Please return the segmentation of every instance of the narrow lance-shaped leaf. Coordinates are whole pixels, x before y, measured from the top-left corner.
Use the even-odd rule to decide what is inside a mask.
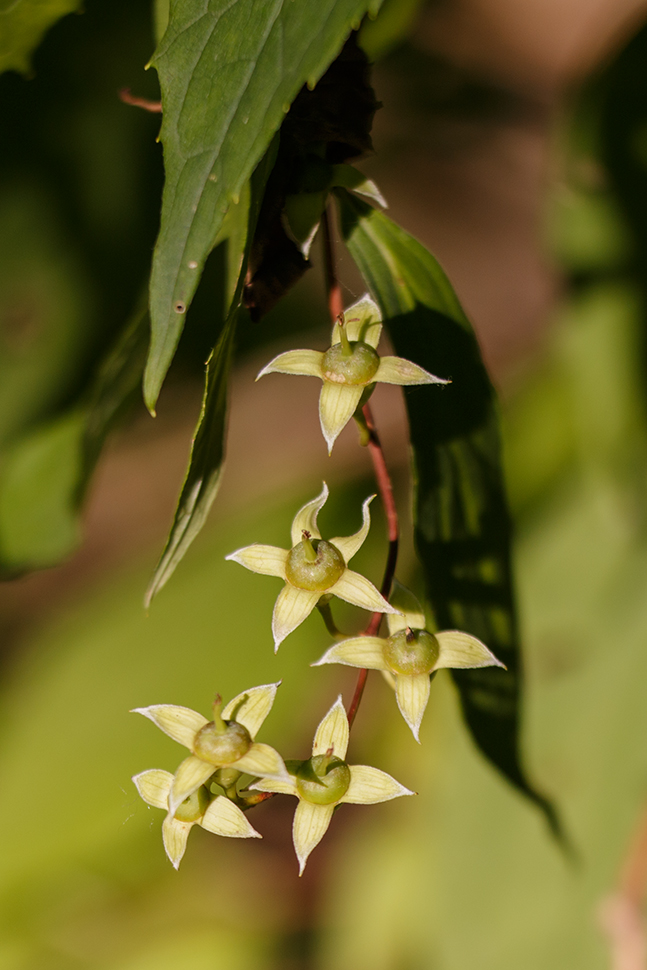
[[[428,250],[381,213],[344,191],[339,191],[342,231],[346,243],[380,309],[397,354],[453,381],[445,387],[413,387],[405,389],[413,452],[415,484],[415,538],[437,627],[462,629],[482,639],[506,667],[451,671],[459,690],[465,719],[478,746],[506,777],[541,807],[554,831],[560,828],[552,805],[530,786],[519,760],[519,734],[522,673],[510,562],[511,528],[502,474],[496,401],[474,334],[445,274]]]
[[[304,83],[314,86],[366,12],[377,12],[381,0],[238,0],[174,0],[171,5],[169,25],[152,62],[159,74],[163,107],[162,139],[166,174],[160,231],[153,259],[150,296],[152,340],[145,376],[145,401],[152,411],[181,333],[186,312],[195,292],[207,256],[214,247],[225,213],[241,192],[281,124],[283,116]]]

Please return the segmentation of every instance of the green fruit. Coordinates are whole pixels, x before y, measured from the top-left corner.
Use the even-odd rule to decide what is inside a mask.
[[[346,793],[349,787],[351,779],[350,769],[346,762],[334,756],[326,755],[317,755],[302,764],[297,774],[296,781],[297,790],[303,799],[313,804],[326,805],[338,802]]]
[[[217,767],[233,763],[247,753],[253,743],[250,734],[244,726],[234,721],[225,722],[227,728],[223,731],[219,731],[213,721],[208,723],[196,734],[193,747],[193,753],[199,758]]]
[[[184,822],[194,822],[203,816],[210,802],[210,797],[205,787],[201,786],[198,790],[186,798],[180,805],[176,811],[174,817],[178,820]]]
[[[380,360],[379,355],[370,345],[357,341],[353,341],[349,344],[351,351],[350,355],[346,353],[343,344],[335,344],[324,355],[322,363],[322,372],[325,379],[331,382],[348,385],[359,386],[371,383],[378,369]]]
[[[409,630],[401,631],[389,637],[384,646],[384,658],[391,671],[397,674],[414,675],[431,673],[439,657],[439,644],[437,638],[426,630]]]
[[[286,563],[286,578],[290,584],[300,589],[315,591],[324,591],[331,588],[341,577],[345,571],[346,565],[341,553],[330,543],[321,539],[307,539],[302,541],[290,550]],[[315,553],[315,559],[311,561],[312,549]]]

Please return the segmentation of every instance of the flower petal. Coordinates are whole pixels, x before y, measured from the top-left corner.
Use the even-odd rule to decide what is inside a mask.
[[[147,707],[134,709],[130,712],[140,713],[149,719],[174,740],[191,749],[196,733],[209,721],[204,716],[190,709],[184,707],[171,705],[154,705]]]
[[[476,668],[494,665],[506,669],[504,664],[477,638],[461,631],[450,630],[437,633],[435,635],[440,645],[440,653],[434,669],[447,668]]]
[[[375,804],[405,795],[414,795],[413,791],[407,789],[385,772],[370,766],[358,765],[351,765],[350,769],[351,773],[351,782],[346,794],[340,799],[340,803],[365,804]]]
[[[171,814],[166,816],[162,825],[162,833],[164,848],[169,859],[172,863],[177,870],[185,852],[188,836],[194,822],[183,822],[174,818]]]
[[[419,731],[422,718],[428,702],[430,691],[430,678],[428,674],[419,674],[417,675],[396,675],[396,698],[400,712],[411,729],[415,738],[419,743]]]
[[[319,512],[327,500],[329,493],[327,485],[324,481],[321,493],[314,499],[304,505],[297,513],[293,521],[291,529],[291,539],[293,547],[302,541],[302,535],[303,531],[308,531],[313,538],[321,538],[321,534],[317,525],[317,517]]]
[[[182,762],[175,773],[169,796],[169,811],[173,816],[181,803],[207,781],[216,768],[212,765],[192,755]]]
[[[251,825],[242,810],[226,797],[218,796],[211,802],[199,823],[204,829],[214,834],[226,837],[247,838],[263,838]]]
[[[381,357],[379,366],[374,381],[405,386],[431,384],[447,384],[452,382],[433,375],[415,363],[399,357],[387,356]]]
[[[272,630],[276,652],[281,642],[308,617],[316,605],[321,595],[321,591],[313,591],[301,590],[287,584],[280,592],[275,604],[272,619]]]
[[[383,650],[384,640],[377,637],[360,636],[355,638],[351,638],[334,644],[319,660],[310,666],[318,666],[331,663],[338,663],[355,667],[380,670],[385,668],[385,662],[383,656]]]
[[[288,551],[277,547],[257,543],[237,550],[226,556],[226,560],[232,560],[257,573],[279,577],[285,580],[285,567]]]
[[[360,300],[344,311],[344,323],[349,341],[361,340],[376,349],[380,340],[382,328],[380,309],[367,292]],[[341,342],[340,329],[336,322],[332,329],[331,346]]]
[[[359,531],[348,537],[337,537],[329,540],[331,544],[335,546],[342,555],[346,563],[359,551],[367,536],[371,525],[369,506],[375,497],[375,494],[366,499],[363,504],[362,510],[363,516],[363,524]]]
[[[298,349],[279,354],[262,369],[257,376],[256,380],[270,373],[278,373],[305,376],[313,376],[322,378],[322,367],[323,353],[310,349]]]
[[[343,760],[347,751],[349,739],[349,727],[347,715],[343,705],[341,694],[320,723],[315,734],[312,751],[313,756],[325,754],[331,747],[336,756]]]
[[[173,780],[173,776],[170,772],[159,769],[151,769],[140,773],[131,778],[136,786],[140,796],[148,805],[168,811],[168,798]]]
[[[275,749],[266,744],[254,743],[247,753],[229,766],[238,770],[254,775],[276,778],[284,780],[289,777],[287,770],[281,757]]]
[[[235,715],[235,720],[246,728],[253,739],[270,712],[280,682],[262,685],[248,689],[238,695],[226,705],[222,712],[222,717],[227,720],[231,719]]]
[[[296,853],[300,866],[299,875],[302,875],[309,855],[321,840],[330,825],[335,805],[316,805],[300,799],[295,814],[293,824],[293,840]]]
[[[286,781],[268,778],[268,779],[261,778],[249,786],[249,790],[256,790],[284,794],[294,795],[298,797],[298,794],[294,780]]]
[[[333,383],[328,381],[324,381],[319,398],[319,413],[321,429],[328,446],[328,452],[331,453],[335,440],[353,415],[359,404],[363,392],[365,388],[361,385],[357,386]]]
[[[327,592],[352,604],[372,612],[395,613],[399,612],[385,600],[371,582],[360,574],[347,568],[340,579]]]
[[[423,608],[420,602],[410,590],[394,578],[391,594],[389,598],[390,604],[402,612],[403,616],[388,616],[387,621],[390,636],[409,627],[413,629],[426,629],[426,620]]]

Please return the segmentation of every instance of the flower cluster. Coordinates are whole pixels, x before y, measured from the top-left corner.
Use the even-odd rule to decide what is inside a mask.
[[[350,724],[340,696],[318,726],[309,759],[286,762],[272,746],[254,740],[274,702],[278,683],[249,688],[223,707],[220,695],[214,701],[211,720],[188,708],[164,704],[135,709],[190,752],[173,774],[160,769],[147,770],[132,778],[144,802],[167,812],[161,828],[165,850],[174,867],[179,866],[193,824],[221,836],[242,838],[261,837],[247,820],[246,810],[275,794],[288,794],[299,799],[293,823],[293,839],[301,875],[308,858],[329,827],[335,809],[342,804],[374,804],[413,793],[379,768],[346,763]],[[371,525],[369,508],[374,495],[363,501],[361,528],[351,536],[323,539],[317,519],[329,495],[325,482],[321,493],[298,511],[292,523],[290,549],[256,543],[239,549],[225,557],[254,572],[279,578],[285,583],[275,602],[271,626],[275,649],[318,607],[325,616],[333,596],[374,614],[372,630],[379,632],[380,613],[386,615],[389,635],[342,637],[329,616],[326,622],[336,641],[313,666],[336,663],[381,671],[394,691],[400,711],[418,742],[421,721],[428,702],[431,680],[439,668],[502,665],[479,639],[460,631],[428,631],[422,606],[409,590],[389,577],[381,591],[348,564],[365,542]],[[377,349],[382,327],[377,305],[367,296],[341,315],[333,329],[331,348],[324,353],[303,349],[279,355],[258,375],[274,372],[317,375],[323,382],[319,408],[322,430],[330,451],[343,426],[362,408],[378,381],[403,385],[447,383],[399,357],[378,357]]]

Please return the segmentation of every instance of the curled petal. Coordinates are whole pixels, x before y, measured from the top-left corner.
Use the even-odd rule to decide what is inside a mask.
[[[362,510],[363,516],[363,524],[359,531],[348,537],[337,537],[330,540],[331,544],[335,546],[342,555],[346,564],[356,554],[363,544],[368,534],[370,527],[370,515],[369,506],[375,497],[375,494],[366,499],[363,504]]]
[[[267,744],[254,743],[245,755],[232,764],[231,768],[251,774],[287,780],[289,776],[283,760],[277,751]]]
[[[399,357],[386,356],[381,358],[377,373],[373,379],[378,382],[405,386],[431,384],[447,384],[452,382],[431,374],[415,363]]]
[[[321,538],[321,534],[318,529],[317,522],[317,518],[318,514],[328,498],[329,491],[326,483],[324,481],[321,493],[314,499],[304,505],[297,513],[293,521],[291,529],[291,539],[293,548],[302,540],[302,535],[303,531],[308,531],[313,538]]]
[[[322,378],[322,367],[323,353],[309,349],[298,349],[279,354],[260,371],[256,379],[257,380],[269,373],[278,373],[302,376],[313,376]]]
[[[347,568],[340,579],[330,588],[328,592],[352,604],[372,612],[395,613],[399,612],[385,600],[371,582],[360,574]]]
[[[171,705],[154,705],[147,707],[134,709],[130,712],[140,713],[149,719],[174,740],[191,749],[196,734],[208,721],[204,716],[190,709],[184,707]]]
[[[344,324],[349,341],[361,340],[376,349],[379,343],[382,329],[380,309],[367,292],[360,300],[344,311]],[[341,342],[339,325],[335,323],[332,331],[331,344],[333,345]]]
[[[413,629],[426,629],[426,619],[422,605],[411,591],[394,578],[392,590],[389,600],[392,606],[401,611],[401,616],[393,615],[386,618],[390,636],[409,627]]]
[[[350,769],[351,773],[351,781],[348,789],[344,796],[340,799],[340,803],[365,804],[375,804],[401,796],[415,794],[414,792],[406,788],[385,772],[370,766],[358,765],[351,765]]]
[[[296,853],[300,866],[299,875],[302,875],[309,855],[321,840],[330,825],[335,805],[316,805],[301,799],[295,813],[293,824],[293,840]]]
[[[476,668],[494,665],[506,669],[504,664],[477,638],[461,631],[440,631],[435,635],[440,645],[440,652],[439,657],[435,665],[435,669],[451,667],[452,668]]]
[[[312,752],[313,756],[325,754],[331,747],[336,756],[343,760],[346,755],[349,739],[349,729],[348,718],[342,702],[341,694],[319,724],[314,738]]]
[[[419,741],[419,731],[422,718],[428,702],[430,691],[430,678],[428,674],[419,674],[417,675],[396,675],[396,699],[401,713],[411,730],[416,740]]]
[[[159,769],[151,769],[131,777],[142,799],[149,805],[168,811],[168,798],[174,776],[169,772]]]
[[[222,712],[222,717],[227,721],[235,715],[235,720],[246,728],[253,739],[270,711],[280,682],[262,685],[248,689],[238,695],[226,705]]]
[[[321,592],[301,590],[287,584],[280,592],[275,604],[272,619],[272,629],[276,651],[283,640],[309,616],[321,596]]]
[[[218,796],[211,802],[199,823],[201,827],[210,832],[225,837],[248,838],[261,838],[262,836],[252,827],[244,813],[230,800],[223,796]]]
[[[170,814],[166,816],[162,825],[162,834],[164,847],[167,855],[176,870],[177,870],[185,852],[188,836],[194,822],[183,822],[175,818]]]
[[[285,565],[289,551],[270,545],[254,544],[235,551],[226,556],[226,560],[232,560],[242,565],[246,568],[260,574],[275,576],[285,580]]]
[[[173,816],[181,803],[207,781],[210,776],[216,770],[214,766],[192,755],[181,763],[175,774],[169,796],[169,812]]]
[[[276,793],[294,795],[298,797],[298,794],[295,783],[292,779],[288,781],[273,779],[264,779],[262,778],[250,785],[249,789]]]
[[[322,432],[328,446],[328,452],[331,453],[335,440],[353,415],[358,406],[364,390],[364,386],[340,384],[324,381],[319,400],[319,415]]]
[[[336,643],[315,663],[310,666],[318,666],[331,663],[338,663],[355,667],[370,669],[384,669],[385,665],[383,654],[384,639],[376,637],[361,636]]]

